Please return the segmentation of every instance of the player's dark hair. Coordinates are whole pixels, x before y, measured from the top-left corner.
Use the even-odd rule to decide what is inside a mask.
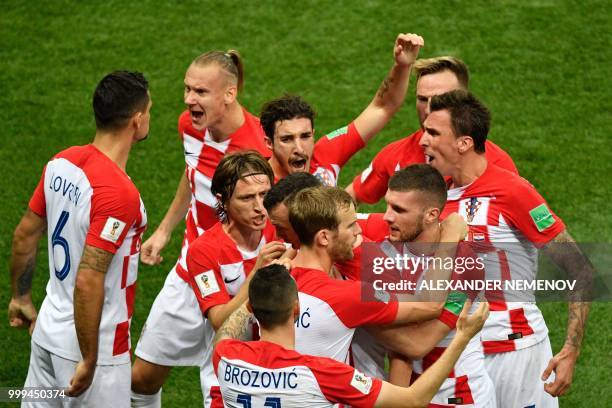
[[[314,123],[315,113],[311,106],[299,96],[291,95],[286,94],[279,98],[269,101],[263,105],[260,115],[260,123],[267,137],[274,143],[274,136],[277,122],[287,120],[305,118],[309,119],[314,130]]]
[[[143,74],[138,72],[122,71],[115,71],[105,76],[97,85],[93,95],[93,107],[96,125],[97,130],[115,131],[121,129],[127,125],[127,121],[137,112],[144,112],[149,102],[148,83]]]
[[[440,95],[432,96],[430,103],[430,112],[448,110],[451,117],[451,124],[456,137],[465,136],[470,136],[474,144],[474,150],[478,153],[485,153],[485,144],[490,127],[491,117],[490,113],[487,107],[468,91],[462,90],[455,90]]]
[[[303,172],[299,172],[290,174],[276,183],[267,193],[264,199],[264,206],[268,212],[272,211],[277,205],[288,199],[288,197],[297,192],[309,187],[314,187],[322,185],[321,181],[315,176],[309,173]]]
[[[238,51],[229,49],[225,52],[216,50],[214,51],[210,51],[199,56],[192,61],[192,65],[203,67],[213,63],[217,65],[224,70],[226,74],[230,77],[237,87],[239,91],[242,89],[244,81],[244,69],[241,57]]]
[[[414,65],[414,69],[417,81],[422,77],[428,75],[442,72],[447,70],[452,72],[456,77],[460,85],[463,89],[467,90],[469,86],[469,70],[466,64],[461,60],[455,57],[449,56],[442,56],[433,58],[417,60]]]
[[[308,246],[312,246],[316,233],[323,229],[336,230],[340,223],[338,212],[339,209],[348,209],[354,202],[349,194],[345,191],[337,187],[330,187],[320,186],[307,188],[298,192],[291,196],[286,202],[289,214],[289,220],[302,245]]]
[[[272,264],[258,270],[255,274],[250,283],[248,292],[250,304],[254,315],[262,328],[269,330],[275,327],[286,323],[292,314],[295,301],[298,297],[296,283],[284,266],[276,264]]]
[[[227,211],[226,206],[233,194],[238,180],[254,175],[266,175],[272,185],[274,178],[273,171],[267,160],[256,151],[243,151],[226,155],[219,163],[212,178],[211,187],[211,191],[213,195],[220,195],[220,200],[218,200],[216,207],[217,215],[222,222],[227,222]]]
[[[405,192],[409,192],[416,191],[420,192],[425,205],[443,210],[447,200],[447,187],[443,177],[438,170],[427,164],[415,164],[406,167],[394,173],[390,179],[388,185],[388,189],[392,191]]]

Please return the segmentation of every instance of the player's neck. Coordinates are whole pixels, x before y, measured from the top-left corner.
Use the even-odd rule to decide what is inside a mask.
[[[333,262],[330,256],[329,256],[324,248],[309,247],[302,245],[292,263],[293,266],[298,267],[321,270],[330,275],[330,273]]]
[[[241,105],[236,101],[227,107],[228,109],[222,120],[217,124],[208,127],[211,138],[216,142],[222,142],[226,140],[244,124],[245,120],[244,112]]]
[[[285,169],[279,162],[273,154],[271,158],[268,161],[273,171],[274,176],[276,180],[280,180],[288,176],[288,174],[285,170]]]
[[[427,226],[411,243],[414,243],[417,250],[417,252],[428,254],[430,253],[434,253],[437,247],[440,240],[441,232],[440,226],[438,222]]]
[[[92,144],[96,148],[114,162],[120,168],[125,172],[128,159],[132,144],[132,139],[131,135],[128,135],[126,131],[115,133],[97,131]]]
[[[480,154],[472,152],[462,158],[462,159],[457,165],[452,175],[452,183],[451,188],[463,187],[472,183],[473,182],[484,173],[487,167],[487,161],[484,154]]]
[[[250,228],[239,225],[230,220],[228,223],[224,223],[222,226],[227,235],[232,239],[237,246],[245,250],[250,251],[257,249],[261,240],[262,232],[261,230],[254,230]]]
[[[260,340],[269,342],[277,344],[281,346],[286,349],[291,350],[295,349],[295,327],[292,321],[287,324],[279,326],[271,330],[260,328]]]

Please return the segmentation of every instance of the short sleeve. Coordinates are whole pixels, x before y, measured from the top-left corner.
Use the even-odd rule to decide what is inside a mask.
[[[335,165],[341,167],[356,153],[365,146],[365,145],[359,133],[353,123],[348,125],[334,131],[321,138],[316,144],[314,148],[313,158],[319,164],[327,167]]]
[[[351,366],[338,362],[332,359],[311,357],[307,365],[314,375],[325,398],[331,402],[345,404],[354,407],[373,407],[377,401],[382,385],[382,380],[367,376]]]
[[[394,159],[390,157],[386,157],[388,154],[388,149],[385,148],[376,155],[370,165],[354,178],[353,183],[353,189],[358,200],[368,204],[373,204],[378,202],[385,194],[387,190],[389,180],[391,175],[386,168],[386,162]]]
[[[190,284],[204,316],[211,307],[229,302],[231,298],[225,286],[217,261],[208,255],[213,251],[208,245],[203,245],[201,240],[206,239],[204,234],[190,245],[187,254],[187,264]]]
[[[29,202],[29,208],[36,214],[41,217],[46,218],[46,202],[44,194],[44,185],[46,166],[43,170],[42,175],[36,188],[35,189]]]
[[[384,220],[384,213],[368,213],[364,214],[358,214],[358,222],[360,227],[362,231],[363,236],[370,240],[374,242],[381,242],[388,236],[389,232],[389,226]]]
[[[516,182],[517,186],[512,195],[518,199],[512,201],[512,205],[507,206],[508,210],[508,214],[503,215],[508,216],[510,225],[517,229],[531,242],[538,247],[546,244],[551,241],[566,228],[563,221],[555,214],[550,209],[544,199],[527,180],[521,178]]]
[[[91,202],[90,219],[90,227],[86,237],[86,244],[109,252],[114,254],[122,244],[125,237],[140,215],[140,200],[139,195],[135,188],[131,188],[127,185],[117,187],[109,185],[95,187]]]
[[[329,292],[330,297],[326,300],[331,306],[338,317],[347,327],[354,328],[365,325],[384,325],[392,323],[396,319],[398,311],[398,304],[396,299],[387,292],[382,293],[374,292],[372,287],[359,281],[342,281]],[[366,301],[362,299],[379,299],[376,301]]]

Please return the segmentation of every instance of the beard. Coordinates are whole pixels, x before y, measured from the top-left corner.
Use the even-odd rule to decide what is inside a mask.
[[[330,248],[330,255],[332,259],[336,262],[341,262],[349,260],[353,258],[354,256],[352,244],[348,242],[340,242],[336,241]]]

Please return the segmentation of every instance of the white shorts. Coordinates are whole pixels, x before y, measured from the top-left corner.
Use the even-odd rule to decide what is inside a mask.
[[[199,366],[203,364],[206,345],[204,331],[204,324],[205,320],[191,286],[180,277],[173,268],[168,275],[163,287],[153,304],[138,341],[135,353],[139,358],[152,363],[165,366]]]
[[[131,365],[128,363],[119,365],[97,365],[92,384],[83,394],[76,398],[66,397],[58,400],[46,402],[22,402],[22,407],[124,407],[128,408],[130,403]],[[30,361],[25,387],[35,387],[68,388],[78,362],[62,358],[41,347],[32,341]]]
[[[547,408],[558,408],[558,399],[553,397],[544,390],[544,382],[540,379],[552,356],[552,351],[548,337],[542,341],[530,347],[510,352],[489,354],[485,355],[485,366],[495,386],[498,408],[522,408],[526,407]],[[547,381],[552,381],[552,377]]]

